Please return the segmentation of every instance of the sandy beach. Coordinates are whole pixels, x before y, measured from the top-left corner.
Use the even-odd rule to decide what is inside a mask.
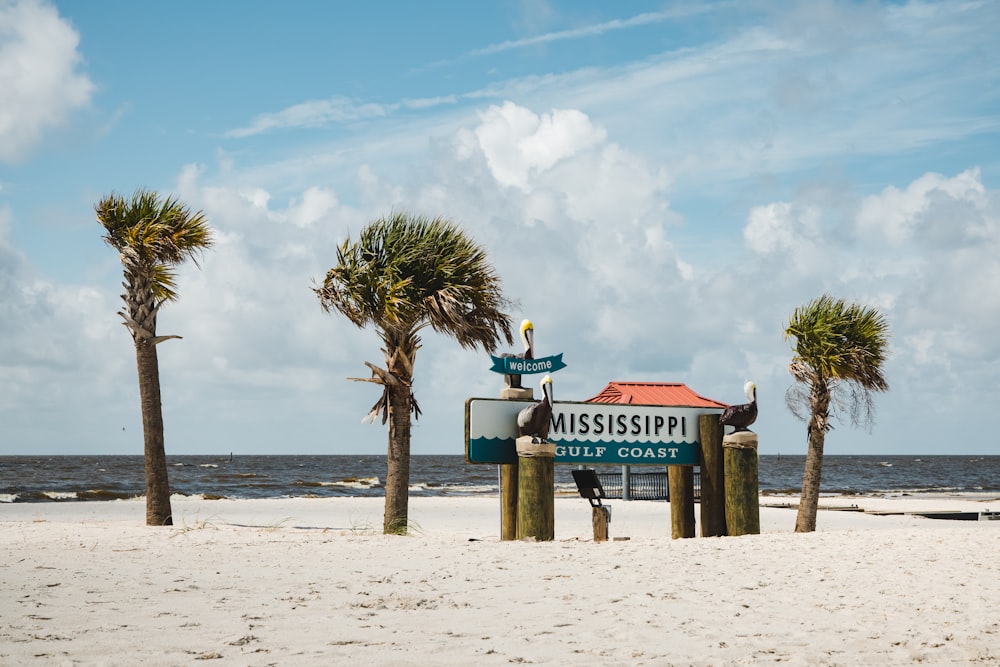
[[[668,503],[612,501],[611,538],[630,538],[593,544],[589,506],[580,498],[557,498],[555,542],[500,542],[498,498],[411,498],[412,533],[406,537],[380,535],[382,498],[239,500],[174,499],[175,527],[146,528],[142,501],[7,504],[0,507],[0,665],[326,665],[341,661],[362,665],[756,665],[939,665],[1000,664],[1000,521],[929,520],[905,512],[1000,510],[998,497],[826,497],[821,504],[869,511],[821,510],[816,534],[793,534],[795,510],[766,506],[761,509],[762,535],[671,540]],[[796,500],[764,497],[764,505]]]

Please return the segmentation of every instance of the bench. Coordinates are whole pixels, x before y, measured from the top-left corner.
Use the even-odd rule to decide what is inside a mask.
[[[592,469],[577,469],[571,471],[581,497],[588,500],[592,508],[592,523],[595,543],[608,540],[608,524],[610,520],[611,508],[602,504],[602,500],[607,497],[597,473]]]

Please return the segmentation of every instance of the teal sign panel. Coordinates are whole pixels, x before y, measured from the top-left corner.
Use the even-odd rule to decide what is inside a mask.
[[[651,406],[566,402],[558,402],[554,403],[548,440],[556,445],[555,463],[583,465],[607,464],[624,465],[698,465],[700,461],[700,437],[698,417],[703,414],[720,414],[722,409],[676,406]],[[474,398],[466,402],[466,460],[471,463],[513,463],[517,460],[515,441],[517,436],[516,417],[518,412],[533,402]]]

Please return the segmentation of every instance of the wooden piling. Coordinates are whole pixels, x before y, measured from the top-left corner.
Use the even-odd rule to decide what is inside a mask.
[[[608,525],[610,521],[610,507],[601,505],[592,507],[592,518],[594,541],[599,542],[607,541],[609,533],[608,529]]]
[[[715,414],[707,414],[699,416],[701,454],[700,483],[701,488],[700,503],[701,535],[705,537],[726,535],[725,483],[724,478],[724,460],[722,444],[722,428],[719,423],[719,416]]]
[[[518,461],[508,464],[500,464],[501,516],[501,540],[517,540],[518,485],[519,479]],[[504,387],[501,391],[500,397],[505,400],[533,400],[533,389],[525,387]]]
[[[519,469],[518,461],[508,464],[500,464],[501,512],[501,540],[517,540],[517,516]]]
[[[695,522],[693,492],[694,488],[693,479],[693,466],[668,466],[668,481],[669,501],[671,512],[671,534],[674,539],[695,537]]]
[[[517,539],[534,539],[538,541],[550,541],[554,539],[554,465],[555,445],[551,443],[532,444],[530,435],[517,438],[518,466]]]
[[[725,492],[725,515],[728,534],[734,536],[760,533],[759,489],[758,474],[757,435],[749,431],[739,431],[723,437]]]

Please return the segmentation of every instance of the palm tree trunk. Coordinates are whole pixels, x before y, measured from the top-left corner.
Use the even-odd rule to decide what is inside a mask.
[[[156,345],[151,341],[136,337],[135,342],[144,437],[144,452],[146,495],[146,525],[157,526],[173,525],[164,441],[164,433]]]
[[[408,526],[408,495],[410,462],[411,390],[409,386],[395,385],[387,385],[389,412],[387,472],[385,491],[384,534],[406,534]]]
[[[816,525],[825,439],[829,417],[830,389],[826,380],[822,378],[815,379],[810,395],[811,416],[808,426],[808,448],[803,479],[801,496],[795,526],[795,532],[815,532]]]

